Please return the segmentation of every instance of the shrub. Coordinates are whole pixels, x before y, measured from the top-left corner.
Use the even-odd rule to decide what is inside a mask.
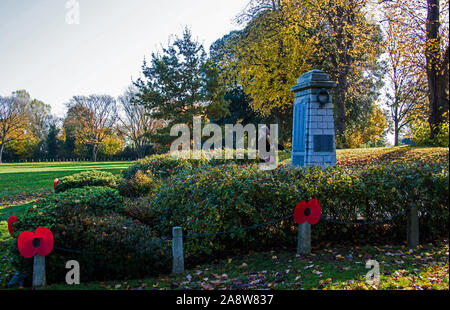
[[[56,206],[64,205],[66,207],[71,207],[95,214],[101,214],[107,211],[123,212],[123,199],[119,194],[118,190],[107,187],[97,186],[86,186],[88,187],[70,189],[64,192],[57,193],[52,195],[47,198],[40,200],[39,205],[42,208],[48,207],[51,209]]]
[[[185,235],[191,235],[234,230],[270,221],[274,219],[292,215],[294,207],[299,201],[317,198],[322,205],[324,217],[337,221],[358,222],[360,217],[367,221],[389,218],[413,205],[442,214],[445,218],[434,218],[428,215],[421,218],[424,231],[430,232],[424,239],[448,232],[448,224],[445,219],[448,213],[448,170],[438,165],[416,165],[376,166],[358,170],[336,167],[323,169],[313,168],[298,169],[285,166],[273,171],[261,171],[254,167],[233,166],[201,168],[195,171],[182,171],[170,178],[161,188],[155,199],[125,208],[136,217],[148,225],[158,223],[159,235],[170,236],[172,226],[182,226]],[[235,251],[241,248],[248,250],[266,249],[270,246],[295,246],[297,229],[292,219],[272,224],[260,229],[249,230],[212,236],[208,235],[185,240],[185,253],[188,262],[196,262],[207,255],[219,255]],[[379,241],[381,237],[404,241],[406,218],[402,216],[385,225],[355,227],[351,225],[336,225],[322,221],[314,227],[313,237],[315,243],[348,240],[354,242]]]
[[[150,174],[145,174],[142,170],[138,170],[137,172],[128,179],[123,179],[119,182],[118,187],[119,191],[122,196],[129,197],[139,197],[151,195],[157,192],[160,186],[160,181],[154,177]]]
[[[117,186],[117,178],[112,173],[94,170],[92,171],[86,171],[72,175],[61,178],[55,188],[55,192],[62,192],[72,188],[79,188],[87,186],[104,186],[114,188]]]
[[[154,155],[138,161],[132,166],[122,172],[124,178],[129,179],[139,171],[142,171],[155,177],[161,178],[165,178],[183,171],[190,171],[193,169],[204,166],[208,166],[210,167],[228,165],[233,163],[243,165],[253,164],[260,161],[257,159],[248,159],[248,154],[247,150],[244,150],[244,159],[236,159],[236,151],[233,150],[233,159],[223,159],[224,157],[217,159],[214,158],[210,159],[203,157],[197,159],[192,157],[194,153],[190,152],[190,159],[176,158],[169,154],[159,155]],[[225,150],[218,150],[217,152],[224,154]]]
[[[66,274],[65,264],[68,260],[75,259],[80,263],[81,269],[82,281],[97,280],[106,280],[139,277],[146,275],[155,275],[160,272],[168,272],[169,261],[168,243],[153,242],[156,234],[149,225],[145,225],[122,214],[122,199],[117,190],[101,187],[87,187],[80,189],[74,189],[61,193],[56,194],[42,201],[26,213],[15,225],[15,237],[25,230],[33,231],[40,226],[45,226],[53,231],[55,242],[55,248],[46,260],[48,282],[63,282]],[[23,259],[18,252],[15,239],[10,244],[10,250],[15,266],[26,275],[31,276],[32,259]]]
[[[449,115],[447,111],[443,117],[444,121],[439,127],[439,131],[438,135],[434,137],[434,139],[431,138],[431,131],[429,123],[426,121],[421,120],[417,120],[412,128],[412,134],[411,139],[414,144],[421,146],[434,146],[449,147]]]
[[[135,219],[146,224],[153,226],[159,224],[153,221],[155,219],[154,214],[154,209],[150,207],[154,198],[146,196],[148,197],[133,198],[131,199],[125,199],[124,204],[124,210],[125,214],[131,218]]]

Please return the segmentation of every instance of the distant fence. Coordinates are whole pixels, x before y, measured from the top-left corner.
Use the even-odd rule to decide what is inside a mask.
[[[92,159],[88,158],[57,158],[53,159],[47,158],[45,159],[11,159],[13,160],[4,159],[3,158],[2,163],[26,163],[47,162],[93,162]],[[133,157],[119,157],[115,158],[104,158],[98,159],[94,162],[100,162],[121,161],[135,161],[140,159],[141,158]]]

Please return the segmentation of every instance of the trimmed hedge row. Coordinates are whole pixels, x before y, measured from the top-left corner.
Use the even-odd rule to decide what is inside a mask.
[[[154,155],[138,161],[133,165],[122,171],[123,178],[119,183],[119,189],[121,194],[126,197],[141,197],[155,194],[159,188],[160,180],[164,180],[173,175],[186,171],[192,171],[199,167],[208,167],[223,166],[238,163],[242,165],[254,164],[260,161],[258,158],[254,159],[249,159],[247,149],[242,152],[244,159],[237,159],[229,160],[223,159],[225,154],[225,150],[218,150],[214,152],[222,154],[222,158],[218,159],[214,158],[206,158],[203,153],[199,153],[199,159],[194,158],[195,152],[189,152],[189,158],[176,158],[170,154]],[[233,150],[233,158],[236,158],[236,150]],[[187,154],[180,151],[180,155]]]
[[[430,210],[448,217],[448,170],[436,165],[394,165],[389,167],[377,166],[361,170],[354,170],[337,167],[322,169],[318,168],[296,169],[289,167],[282,167],[273,171],[261,171],[254,167],[243,168],[234,165],[222,167],[199,168],[194,171],[184,171],[173,176],[163,185],[154,199],[143,200],[126,207],[126,212],[145,223],[158,223],[157,228],[161,236],[170,236],[172,226],[182,226],[185,235],[199,234],[232,230],[266,222],[279,218],[291,215],[296,204],[300,201],[315,198],[321,202],[324,217],[344,221],[357,221],[361,216],[366,220],[386,219],[412,205]],[[195,262],[206,255],[218,255],[235,251],[240,248],[247,250],[267,249],[268,246],[295,246],[296,238],[296,227],[292,219],[263,228],[228,234],[185,239],[185,253],[188,261]],[[375,240],[381,235],[401,241],[405,239],[405,217],[399,217],[388,225],[381,225],[360,228],[346,225],[335,225],[322,221],[313,228],[314,244],[336,240],[362,241]],[[423,239],[432,238],[439,234],[448,232],[447,220],[428,215],[422,218]]]
[[[123,171],[122,174],[125,179],[129,179],[137,173],[137,171],[142,171],[153,176],[161,178],[166,178],[183,170],[191,170],[205,165],[209,167],[237,164],[245,165],[258,163],[260,159],[249,159],[247,150],[243,151],[244,159],[236,159],[236,150],[233,150],[233,159],[224,159],[225,150],[220,151],[216,151],[223,155],[220,159],[212,158],[211,159],[204,157],[204,152],[199,155],[200,159],[194,158],[195,152],[190,152],[190,158],[186,159],[182,158],[176,158],[168,154],[158,155],[154,155],[138,161],[132,166]]]

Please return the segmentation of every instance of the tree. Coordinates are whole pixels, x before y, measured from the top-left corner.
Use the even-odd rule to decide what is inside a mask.
[[[192,126],[194,116],[205,116],[214,103],[214,112],[222,110],[219,105],[225,105],[223,98],[217,95],[217,90],[214,86],[215,70],[211,70],[210,65],[207,61],[206,54],[202,45],[193,39],[190,30],[186,28],[181,37],[176,36],[173,43],[169,43],[168,47],[162,49],[161,53],[153,53],[150,67],[144,60],[143,69],[144,80],[139,78],[135,84],[139,91],[136,98],[137,103],[145,107],[148,111],[152,111],[152,116],[156,119],[168,122],[167,126],[157,131],[151,138],[164,145],[169,145],[172,139],[169,134],[171,124],[182,123]]]
[[[331,79],[337,81],[337,87],[332,90],[335,115],[336,133],[345,146],[345,131],[347,126],[357,127],[370,117],[371,106],[377,98],[382,84],[383,69],[379,59],[383,51],[383,39],[382,32],[378,24],[369,16],[370,0],[317,0],[308,2],[304,10],[310,13],[313,22],[312,35],[314,43],[314,49],[311,55],[311,62],[318,68],[330,74]]]
[[[30,122],[29,125],[30,129],[35,137],[40,141],[46,140],[45,139],[49,129],[49,127],[54,120],[54,116],[51,115],[51,106],[46,104],[40,100],[34,99],[30,101],[29,108],[29,118]]]
[[[150,135],[156,131],[154,130],[166,127],[166,122],[162,120],[157,120],[153,118],[152,111],[147,110],[143,105],[136,104],[134,100],[138,91],[135,87],[130,86],[123,95],[118,98],[118,102],[119,102],[123,112],[122,116],[120,118],[121,125],[120,130],[122,132],[133,142],[135,150],[140,158],[145,157],[145,150],[150,142]]]
[[[370,115],[369,117],[357,125],[347,126],[345,134],[346,138],[346,148],[356,148],[362,145],[378,146],[380,141],[384,138],[384,135],[388,126],[387,122],[386,117],[382,109],[375,104],[372,104]]]
[[[439,134],[440,126],[444,121],[444,114],[449,111],[449,92],[448,94],[449,72],[448,15],[447,16],[447,35],[443,38],[447,38],[447,42],[443,44],[443,42],[440,31],[441,26],[440,11],[440,0],[427,0],[427,7],[426,32],[426,43],[425,51],[427,67],[427,72],[429,91],[430,113],[429,121],[431,132],[431,139]],[[446,10],[447,14],[449,9],[447,1]]]
[[[311,52],[311,41],[304,29],[304,24],[300,21],[304,16],[297,1],[251,1],[247,9],[238,17],[238,21],[246,27],[241,31],[232,33],[216,43],[218,47],[222,45],[223,52],[217,54],[224,58],[223,63],[231,83],[237,83],[252,98],[251,105],[252,109],[262,116],[269,118],[279,125],[279,138],[285,141],[291,134],[293,95],[289,88],[295,85],[297,78],[312,67],[307,60]],[[235,75],[229,74],[230,70]]]
[[[443,116],[448,115],[449,105],[449,90],[448,86],[449,78],[449,43],[448,39],[449,21],[449,1],[431,0],[381,0],[382,7],[389,22],[397,25],[399,31],[402,35],[408,54],[408,60],[420,70],[426,74],[427,80],[427,92],[429,104],[428,111],[428,121],[430,128],[431,139],[439,135],[440,128],[443,123],[449,121]]]
[[[68,108],[67,114],[63,122],[63,140],[64,142],[61,157],[67,157],[75,153],[76,142],[77,138],[77,132],[82,131],[82,123],[86,122],[89,117],[89,112],[84,107],[77,105]],[[81,118],[83,121],[79,122]]]
[[[76,139],[83,144],[88,145],[91,149],[93,162],[97,160],[97,153],[105,138],[111,135],[117,120],[118,114],[116,100],[112,97],[108,95],[92,95],[88,96],[74,96],[67,105],[69,110],[74,113],[75,119],[79,124],[76,129]]]
[[[53,159],[57,157],[58,153],[58,149],[59,145],[57,135],[58,137],[59,130],[56,124],[54,123],[49,126],[49,128],[48,133],[45,141],[47,153],[47,157]]]
[[[216,120],[216,123],[220,125],[241,123],[242,124],[257,124],[261,123],[265,121],[264,117],[258,114],[251,108],[251,104],[252,98],[243,91],[242,87],[237,86],[234,88],[232,88],[227,91],[224,98],[229,104],[228,106],[229,114],[221,118]]]
[[[230,33],[228,37],[216,42],[218,46],[225,46],[225,51],[216,54],[224,57],[230,68],[235,71],[237,83],[241,85],[246,93],[252,97],[252,108],[262,115],[273,116],[277,123],[284,129],[280,135],[282,141],[291,134],[293,95],[290,89],[300,75],[313,68],[320,69],[330,74],[332,80],[337,81],[338,87],[333,90],[336,130],[338,135],[342,136],[348,123],[354,127],[370,116],[371,107],[382,85],[382,67],[378,59],[382,53],[382,33],[377,24],[368,17],[366,11],[368,0],[347,1],[315,0],[311,1],[299,0],[280,1],[270,0],[252,1],[239,20],[247,24],[241,32]]]
[[[392,22],[387,18],[385,22],[384,31],[386,35],[386,53],[388,66],[386,92],[387,104],[390,110],[390,115],[393,122],[394,136],[394,144],[398,147],[400,134],[407,128],[414,119],[414,115],[423,107],[427,99],[426,84],[426,75],[424,70],[419,70],[408,58],[408,46],[404,39],[401,27],[397,24]]]
[[[115,135],[112,135],[105,138],[99,149],[99,154],[103,155],[105,157],[111,157],[121,152],[124,148],[124,142],[123,138]]]
[[[27,102],[27,98],[20,95],[20,93],[14,93],[13,96],[7,97],[0,97],[0,163],[2,162],[2,158],[4,149],[6,144],[10,142],[18,140],[22,138],[26,127],[26,121],[24,118],[24,112],[26,108]]]

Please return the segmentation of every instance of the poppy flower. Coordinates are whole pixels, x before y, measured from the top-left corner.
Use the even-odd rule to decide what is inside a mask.
[[[307,222],[311,225],[312,225],[316,224],[319,220],[321,216],[321,207],[319,202],[315,199],[312,199],[307,202],[303,201],[299,202],[296,207],[294,213],[294,219],[297,224],[302,224],[306,222]]]
[[[52,232],[46,227],[39,227],[33,232],[29,231],[25,231],[20,234],[18,238],[18,248],[21,255],[26,258],[30,258],[36,255],[42,256],[46,256],[53,250],[54,240]]]
[[[55,178],[54,181],[53,185],[54,187],[55,190],[57,184],[59,183],[59,179],[57,178]]]
[[[12,215],[8,220],[8,229],[10,234],[12,235],[14,231],[13,224],[14,223],[18,221],[18,219],[16,215]]]

